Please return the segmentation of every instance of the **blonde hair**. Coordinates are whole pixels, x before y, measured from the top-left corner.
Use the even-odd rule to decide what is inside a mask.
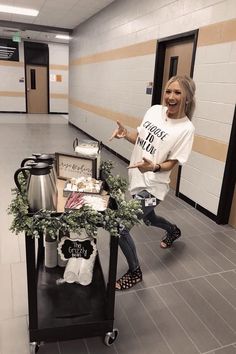
[[[196,86],[194,82],[189,76],[185,75],[183,76],[177,75],[172,77],[171,77],[168,81],[165,86],[164,92],[165,92],[169,85],[174,82],[177,81],[183,91],[183,98],[181,102],[180,108],[180,112],[184,111],[187,117],[191,120],[192,117],[195,109],[195,94]],[[164,104],[164,100],[163,98],[163,102]],[[164,94],[163,97],[164,99]]]

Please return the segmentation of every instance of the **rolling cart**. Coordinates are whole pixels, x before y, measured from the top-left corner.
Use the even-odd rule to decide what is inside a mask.
[[[41,342],[63,341],[94,336],[103,336],[105,344],[109,346],[114,342],[118,334],[118,330],[113,328],[114,316],[115,292],[115,288],[117,261],[118,238],[114,237],[110,237],[110,253],[108,277],[108,281],[106,285],[104,278],[100,260],[98,254],[95,262],[92,282],[89,286],[84,286],[76,284],[68,284],[56,285],[56,279],[63,277],[64,268],[57,267],[47,271],[44,266],[44,254],[43,237],[40,237],[37,241],[29,235],[25,235],[26,249],[27,274],[28,296],[29,318],[29,337],[31,354],[37,353]]]
[[[42,342],[47,342],[62,341],[97,336],[102,336],[106,345],[110,346],[116,339],[118,335],[118,330],[113,327],[114,320],[115,288],[117,266],[118,244],[118,238],[110,235],[109,249],[110,253],[108,274],[106,283],[98,251],[94,266],[92,283],[86,286],[65,283],[58,285],[57,279],[63,278],[64,268],[58,267],[46,269],[44,265],[44,248],[43,235],[37,239],[25,234],[28,295],[30,353],[35,354],[38,350]]]

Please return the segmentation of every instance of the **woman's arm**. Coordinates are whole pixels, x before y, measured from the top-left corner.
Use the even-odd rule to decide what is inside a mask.
[[[128,168],[138,168],[142,174],[143,173],[150,171],[154,172],[169,171],[173,169],[176,164],[177,164],[178,160],[167,160],[159,164],[154,163],[150,160],[145,158],[143,158],[143,160],[134,164],[129,166]]]
[[[133,144],[135,144],[138,134],[138,132],[133,130],[134,131],[127,131],[127,128],[126,130],[126,135],[124,137],[126,140]]]
[[[173,169],[174,167],[178,162],[178,160],[167,160],[159,164],[152,164],[154,165],[152,171],[154,172],[169,171]]]
[[[123,138],[132,143],[135,144],[138,134],[138,132],[133,130],[134,131],[128,131],[118,120],[117,122],[118,128],[114,131],[110,139],[109,139],[110,141],[114,138],[120,139]]]

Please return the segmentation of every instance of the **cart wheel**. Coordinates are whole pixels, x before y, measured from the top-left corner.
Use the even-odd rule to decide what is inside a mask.
[[[31,342],[30,345],[30,354],[34,354],[37,353],[40,347],[40,343],[36,342]]]
[[[111,332],[107,332],[105,336],[104,341],[107,346],[111,346],[113,344],[117,337],[119,333],[118,329],[113,329],[113,331]]]

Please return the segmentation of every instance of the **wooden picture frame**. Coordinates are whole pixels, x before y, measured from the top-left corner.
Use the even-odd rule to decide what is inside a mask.
[[[72,178],[83,177],[87,178],[88,177],[96,178],[97,164],[97,163],[96,159],[81,157],[76,154],[57,152],[55,154],[57,178],[60,179],[66,180]]]

